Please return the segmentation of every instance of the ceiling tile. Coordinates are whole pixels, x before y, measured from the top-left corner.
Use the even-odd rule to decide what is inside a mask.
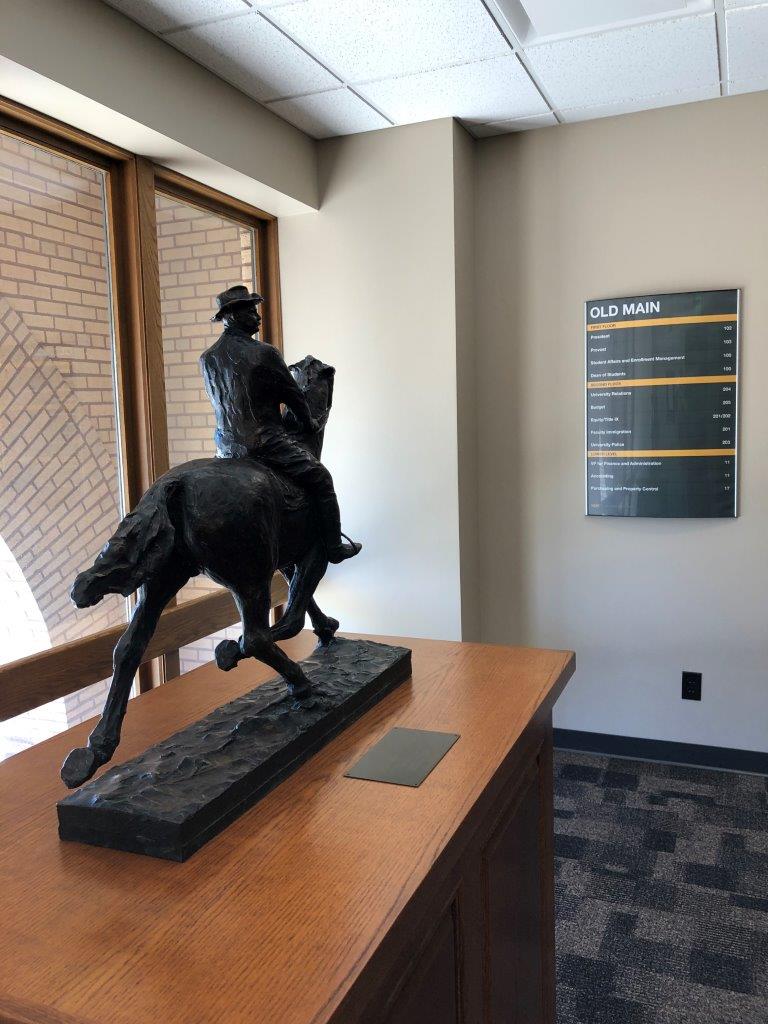
[[[509,47],[480,0],[369,0],[304,0],[304,2],[273,8],[268,13],[270,18],[335,72],[351,83],[401,76],[452,64],[464,63],[509,53]]]
[[[768,87],[768,5],[762,5],[726,11],[726,36],[727,44],[729,93],[739,93],[757,91]]]
[[[731,9],[758,6],[765,3],[765,0],[725,0],[725,9]]]
[[[360,91],[398,124],[451,116],[486,122],[517,116],[522,117],[548,111],[548,107],[517,58],[511,53],[501,57],[360,85]]]
[[[245,15],[168,34],[164,38],[221,77],[262,102],[283,97],[333,88],[340,84],[338,80],[273,26],[255,13]]]
[[[192,24],[208,19],[222,16],[242,13],[248,9],[248,5],[242,0],[105,0],[108,4],[152,31],[159,32]]]
[[[651,23],[529,47],[526,51],[529,62],[555,106],[559,108],[585,107],[672,93],[717,84],[719,79],[715,14],[697,16]]]
[[[558,108],[564,122],[569,123],[630,113],[716,98],[720,96],[719,84],[694,89],[618,102],[566,108]]]
[[[474,124],[465,122],[465,126],[475,138],[483,138],[542,127],[553,126],[558,123],[552,112],[521,118],[506,119],[485,124]]]
[[[341,89],[290,99],[280,100],[267,104],[268,108],[315,138],[323,138],[389,127],[389,122],[348,89]]]

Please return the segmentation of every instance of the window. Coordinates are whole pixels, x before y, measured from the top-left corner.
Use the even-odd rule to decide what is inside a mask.
[[[79,613],[68,600],[68,584],[108,538],[122,511],[115,391],[114,345],[104,170],[0,133],[0,175],[3,216],[0,234],[0,354],[3,399],[0,417],[0,538],[0,603],[10,608],[18,597],[13,629],[8,624],[0,637],[0,664],[88,634],[126,620],[125,600],[111,596],[92,609]]]
[[[276,286],[276,222],[246,205],[86,135],[0,99],[0,473],[0,592],[5,618],[0,625],[0,758],[101,711],[109,676],[111,649],[129,617],[129,602],[112,595],[88,611],[73,608],[67,595],[74,576],[91,562],[120,519],[157,475],[182,461],[213,454],[213,417],[196,366],[199,354],[217,335],[210,321],[216,293],[240,281],[265,293],[265,323],[279,344],[279,307]],[[180,673],[179,645],[196,645],[180,658],[187,669],[212,650],[221,630],[237,631],[237,615],[229,596],[206,582],[192,582],[163,616],[150,654],[156,659],[139,670],[142,690]]]
[[[0,131],[0,358],[3,401],[0,418],[0,602],[4,616],[0,634],[0,665],[126,622],[128,611],[125,599],[112,595],[93,608],[79,613],[67,598],[71,580],[108,538],[123,509],[115,388],[115,360],[105,170],[86,162],[57,153]],[[0,723],[0,758],[91,716],[104,701],[106,680]]]

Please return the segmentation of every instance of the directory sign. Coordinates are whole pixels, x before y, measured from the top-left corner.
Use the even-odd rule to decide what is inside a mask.
[[[592,299],[585,304],[586,352],[586,509],[588,516],[733,517],[737,514],[737,403],[738,393],[739,289]]]

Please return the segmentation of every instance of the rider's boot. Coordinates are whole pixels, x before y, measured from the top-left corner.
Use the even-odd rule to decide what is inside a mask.
[[[321,499],[317,503],[321,518],[321,527],[327,555],[329,562],[337,564],[358,554],[362,547],[360,543],[352,541],[340,532],[340,516],[338,504],[335,496]]]
[[[362,548],[362,544],[351,540],[342,534],[342,536],[346,538],[346,542],[341,540],[332,547],[327,547],[327,552],[328,560],[332,563],[337,564],[358,554]]]

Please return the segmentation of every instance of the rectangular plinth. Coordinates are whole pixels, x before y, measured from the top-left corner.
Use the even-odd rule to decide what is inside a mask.
[[[326,648],[319,647],[300,663],[313,684],[313,698],[299,707],[288,695],[285,682],[277,677],[225,705],[129,761],[110,770],[58,803],[59,837],[182,862],[258,800],[355,718],[411,674],[411,650],[370,641],[338,639]]]

